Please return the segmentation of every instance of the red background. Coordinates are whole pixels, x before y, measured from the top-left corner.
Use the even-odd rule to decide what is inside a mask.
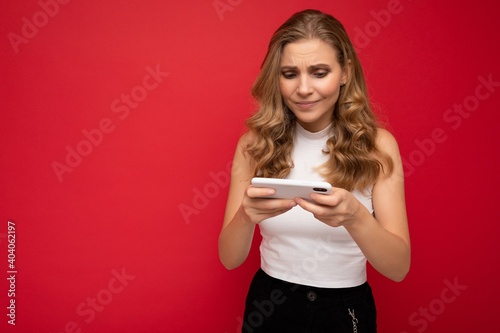
[[[3,1],[0,6],[1,30],[0,101],[0,275],[7,276],[7,221],[16,222],[16,326],[7,324],[8,284],[4,276],[0,281],[0,328],[7,332],[237,332],[248,283],[259,264],[257,247],[243,267],[227,272],[218,261],[217,244],[227,193],[227,168],[246,119],[254,107],[248,91],[257,74],[271,34],[290,14],[309,7],[327,11],[341,20],[360,51],[372,101],[400,143],[401,154],[405,160],[407,199],[413,254],[411,272],[402,283],[392,283],[371,269],[368,276],[377,299],[380,333],[441,332],[475,332],[493,329],[499,291],[497,279],[499,218],[498,202],[498,117],[500,96],[499,6],[495,1],[466,2],[421,0],[379,1],[248,1],[244,0],[196,1],[74,1],[47,8],[51,15],[43,14],[42,4],[55,1]],[[58,178],[52,163],[66,164],[67,147],[86,153]],[[132,94],[138,102],[131,108],[121,101],[122,94]],[[162,72],[158,82],[148,76],[148,67]],[[95,134],[103,119],[111,133]],[[93,132],[95,145],[89,146],[83,131]],[[92,298],[97,298],[96,311],[90,310]],[[125,280],[117,280],[115,275],[122,273]],[[141,89],[144,79],[150,90]],[[451,112],[462,107],[462,115]],[[482,81],[493,81],[487,88]]]

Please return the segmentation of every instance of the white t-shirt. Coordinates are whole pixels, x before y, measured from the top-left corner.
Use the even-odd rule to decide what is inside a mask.
[[[293,283],[317,287],[332,288],[354,287],[363,284],[366,280],[366,258],[344,227],[331,227],[316,219],[311,213],[297,206],[289,211],[278,216],[264,220],[259,224],[262,240],[260,247],[261,257],[261,268],[272,277]],[[330,135],[330,127],[315,133],[308,132],[297,123],[294,145],[292,155],[294,167],[287,178],[291,179],[317,181],[324,181],[325,179],[314,169],[328,160],[328,154],[323,153],[326,149],[326,142]],[[357,190],[352,192],[357,199],[373,214],[373,207],[371,197],[372,189],[366,189],[366,195]]]

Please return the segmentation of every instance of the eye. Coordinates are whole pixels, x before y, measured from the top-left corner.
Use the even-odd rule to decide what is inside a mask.
[[[292,79],[296,77],[298,75],[294,72],[282,72],[281,75],[286,79]]]
[[[327,71],[318,71],[313,74],[313,75],[318,78],[323,78],[327,76],[329,72]]]

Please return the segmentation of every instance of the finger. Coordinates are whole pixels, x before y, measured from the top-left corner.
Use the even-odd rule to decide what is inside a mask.
[[[260,220],[269,218],[280,215],[288,211],[297,205],[293,200],[268,199],[252,199],[256,204],[252,208],[255,214],[261,216]]]
[[[323,194],[313,193],[309,196],[313,201],[321,205],[325,205],[334,207],[339,205],[342,201],[342,195],[341,191],[334,191],[330,194]]]
[[[256,187],[250,186],[247,189],[247,195],[251,198],[258,198],[267,197],[272,195],[276,193],[275,189],[271,188]]]
[[[276,211],[280,210],[289,209],[297,205],[295,201],[290,199],[285,199],[264,198],[260,199],[253,199],[255,203],[255,207],[257,207],[262,210],[272,211]]]
[[[295,198],[294,200],[296,204],[297,204],[302,208],[310,212],[313,212],[317,206],[318,205],[313,202],[309,201],[302,198]]]
[[[265,218],[275,217],[276,216],[280,215],[289,211],[292,207],[286,207],[288,208],[277,209],[272,211],[268,211],[265,213],[260,214],[266,217]]]

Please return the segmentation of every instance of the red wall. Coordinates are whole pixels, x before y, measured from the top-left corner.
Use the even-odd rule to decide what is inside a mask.
[[[394,284],[370,269],[369,276],[378,304],[380,331],[386,333],[440,332],[475,332],[491,330],[498,308],[491,299],[499,294],[497,279],[499,221],[498,198],[498,132],[500,89],[499,5],[492,0],[471,2],[417,0],[285,1],[208,0],[204,1],[3,1],[0,6],[1,28],[0,102],[0,258],[0,327],[2,332],[238,332],[248,282],[258,265],[257,247],[243,267],[227,272],[217,260],[217,242],[227,193],[228,169],[236,142],[253,107],[249,89],[259,69],[271,34],[292,13],[310,7],[324,10],[341,19],[360,52],[374,105],[398,140],[405,163],[408,212],[413,246],[412,270],[404,282]],[[10,300],[15,301],[15,326],[8,324]],[[9,243],[15,258],[13,269],[8,267]]]

